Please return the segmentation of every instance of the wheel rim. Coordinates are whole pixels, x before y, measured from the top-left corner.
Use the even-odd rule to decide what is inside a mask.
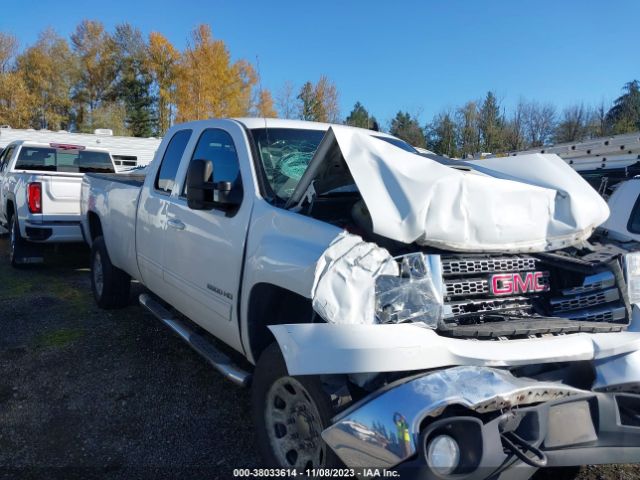
[[[102,296],[103,286],[103,271],[102,267],[101,256],[99,252],[96,252],[94,258],[93,269],[92,267],[93,273],[93,277],[95,289],[98,296]]]
[[[321,467],[325,465],[326,447],[321,437],[322,425],[318,410],[307,391],[300,382],[291,377],[281,377],[273,383],[267,395],[265,417],[267,430],[272,450],[280,465],[301,469]]]

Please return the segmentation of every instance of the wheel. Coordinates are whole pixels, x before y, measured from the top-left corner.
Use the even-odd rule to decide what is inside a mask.
[[[131,281],[129,275],[120,269],[112,265],[105,244],[104,239],[101,235],[93,241],[91,251],[91,282],[94,298],[98,306],[104,309],[124,308],[129,302],[130,286]]]
[[[288,375],[285,363],[277,343],[272,343],[261,355],[254,373],[252,389],[252,407],[259,451],[267,467],[299,469],[337,467],[341,465],[337,456],[324,442],[321,437],[322,430],[329,426],[333,413],[329,395],[324,392],[318,376],[293,377]]]
[[[19,227],[17,215],[13,214],[9,220],[9,258],[11,265],[15,268],[22,268],[24,265],[22,260],[26,253],[27,246],[26,241],[21,235]]]

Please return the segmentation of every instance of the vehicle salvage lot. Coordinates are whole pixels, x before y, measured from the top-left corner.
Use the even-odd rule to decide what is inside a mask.
[[[132,304],[124,310],[107,312],[96,308],[91,297],[88,270],[88,252],[84,249],[65,247],[56,255],[47,251],[45,264],[17,271],[7,265],[7,237],[1,237],[0,245],[0,477],[41,477],[45,467],[49,478],[58,473],[60,478],[167,478],[201,476],[230,478],[231,468],[257,466],[249,404],[249,394],[226,381],[195,353],[155,319],[136,304],[132,294]],[[579,479],[630,479],[640,477],[640,467],[636,466],[583,467]],[[50,467],[67,467],[51,471]]]

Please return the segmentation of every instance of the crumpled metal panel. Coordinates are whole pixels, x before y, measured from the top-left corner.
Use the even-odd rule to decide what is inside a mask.
[[[415,242],[448,250],[486,252],[525,252],[553,250],[575,244],[588,238],[596,228],[610,216],[607,204],[578,174],[557,155],[535,154],[503,158],[493,158],[472,163],[460,161],[460,165],[473,171],[464,171],[444,165],[434,160],[407,152],[372,136],[348,127],[332,126],[325,139],[336,142],[370,213],[374,232],[387,238],[407,243]],[[323,160],[314,158],[313,170],[320,170],[316,164]]]
[[[339,416],[333,425],[323,431],[322,436],[327,443],[346,464],[352,467],[370,467],[391,468],[414,454],[417,448],[420,424],[426,417],[438,417],[447,406],[459,405],[480,413],[490,412],[558,399],[587,392],[558,383],[542,382],[531,379],[515,377],[507,371],[484,367],[462,366],[442,370],[412,379],[379,394],[374,393],[372,399],[356,405]]]

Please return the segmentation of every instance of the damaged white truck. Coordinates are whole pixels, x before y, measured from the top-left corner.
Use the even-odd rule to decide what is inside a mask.
[[[364,467],[415,469],[425,478],[528,478],[539,468],[640,461],[640,256],[612,245],[589,243],[590,234],[610,215],[605,201],[557,156],[540,154],[484,160],[481,165],[416,155],[411,146],[389,135],[349,127],[273,119],[202,120],[174,126],[167,134],[145,175],[86,175],[82,187],[83,232],[92,246],[92,286],[97,303],[106,309],[127,305],[131,277],[151,291],[139,300],[230,379],[251,387],[258,446],[266,465],[307,472],[334,466],[350,476]]]

